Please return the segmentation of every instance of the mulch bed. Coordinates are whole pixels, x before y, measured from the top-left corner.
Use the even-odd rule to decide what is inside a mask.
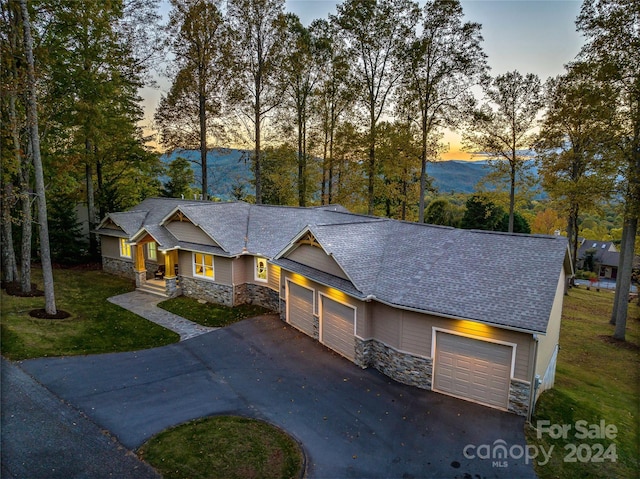
[[[2,282],[2,288],[5,289],[6,293],[11,296],[26,297],[40,297],[44,296],[44,291],[37,289],[37,285],[34,283],[31,284],[31,291],[26,293],[22,292],[21,286],[19,282]]]
[[[47,313],[44,309],[34,309],[29,312],[29,316],[39,319],[64,319],[68,318],[72,315],[65,311],[61,310],[57,310],[56,314],[52,315]]]
[[[599,335],[598,338],[603,341],[610,344],[622,349],[626,349],[634,351],[640,351],[640,345],[627,341],[623,341],[615,338],[609,335]]]

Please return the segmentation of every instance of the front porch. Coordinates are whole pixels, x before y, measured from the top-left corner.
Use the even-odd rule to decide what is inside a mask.
[[[134,271],[137,290],[168,298],[172,298],[180,295],[181,291],[178,282],[178,259],[176,250],[157,252],[157,244],[150,235],[147,235],[135,244],[135,248]],[[157,269],[149,270],[147,264],[147,258],[145,258],[145,245],[150,243],[156,245],[154,249],[157,255],[156,260],[164,258],[164,262],[158,261]]]

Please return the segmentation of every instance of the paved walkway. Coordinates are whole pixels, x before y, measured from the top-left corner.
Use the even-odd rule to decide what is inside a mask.
[[[138,291],[131,292],[109,298],[109,302],[120,306],[144,318],[179,334],[181,342],[215,330],[219,328],[201,326],[182,317],[159,308],[157,305],[166,299],[152,294]]]

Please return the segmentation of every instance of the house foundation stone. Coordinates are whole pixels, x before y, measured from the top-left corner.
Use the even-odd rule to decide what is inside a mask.
[[[510,385],[508,410],[518,415],[526,417],[528,413],[531,390],[531,386],[529,382],[521,381],[516,379],[512,379]]]
[[[248,283],[235,286],[234,291],[234,305],[247,304],[255,304],[273,311],[278,311],[279,307],[279,297],[278,292],[264,286]]]
[[[136,287],[142,287],[147,281],[147,274],[146,270],[142,270],[144,271],[135,271],[134,273],[135,275]]]
[[[112,274],[134,280],[135,276],[132,262],[126,261],[119,259],[107,257],[102,256],[102,267],[103,271]]]
[[[231,307],[233,306],[233,287],[229,285],[223,285],[215,282],[186,277],[181,277],[181,286],[182,292],[185,296]]]
[[[165,292],[169,298],[174,298],[180,295],[181,291],[178,287],[178,280],[177,276],[172,278],[165,278]]]
[[[364,368],[372,367],[396,381],[423,389],[431,390],[432,380],[432,362],[431,358],[420,357],[407,353],[401,352],[376,340],[363,340],[356,338],[356,350],[355,363]]]

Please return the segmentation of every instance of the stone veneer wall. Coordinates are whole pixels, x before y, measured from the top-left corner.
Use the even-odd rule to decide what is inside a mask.
[[[219,284],[212,281],[200,280],[195,278],[180,276],[179,279],[182,292],[185,296],[203,300],[224,305],[229,307],[233,306],[233,290],[232,286]]]
[[[531,390],[531,383],[522,381],[516,379],[512,379],[510,384],[509,401],[509,405],[508,410],[518,415],[527,417],[528,413]]]
[[[407,353],[400,352],[374,339],[364,341],[355,337],[356,345],[356,352],[355,363],[364,368],[369,367],[373,367],[396,381],[424,389],[431,389],[432,371],[432,360],[429,358],[418,357]]]
[[[102,267],[103,271],[130,279],[135,280],[134,268],[132,262],[103,256],[102,259]]]
[[[271,289],[265,286],[248,283],[235,286],[234,291],[234,305],[247,304],[255,304],[264,307],[273,311],[278,311],[280,299],[278,292]]]

